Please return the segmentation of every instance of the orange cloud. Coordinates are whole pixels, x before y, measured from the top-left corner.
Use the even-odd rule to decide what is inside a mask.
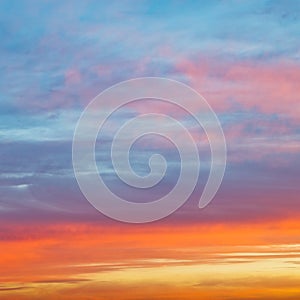
[[[181,226],[164,223],[138,226],[126,225],[113,225],[63,223],[55,225],[45,225],[38,228],[33,224],[24,226],[15,225],[10,239],[2,239],[0,263],[2,265],[0,279],[2,283],[0,290],[1,299],[53,299],[57,297],[63,299],[82,299],[87,296],[91,299],[145,299],[149,298],[158,299],[204,299],[228,297],[230,299],[240,299],[241,294],[237,293],[237,289],[244,289],[240,292],[245,296],[249,293],[255,296],[264,295],[264,299],[284,299],[289,295],[295,300],[300,293],[297,283],[300,277],[298,265],[300,261],[299,228],[300,222],[295,219],[285,220],[243,225],[217,224],[187,225]]]

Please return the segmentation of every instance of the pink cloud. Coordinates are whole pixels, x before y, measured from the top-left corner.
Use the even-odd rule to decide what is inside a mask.
[[[80,70],[74,69],[70,69],[65,72],[65,84],[68,85],[76,84],[80,83],[81,79],[81,75],[79,71]]]
[[[262,113],[271,114],[283,114],[293,119],[299,119],[300,109],[299,83],[300,77],[300,66],[287,62],[280,62],[267,64],[262,62],[247,62],[241,63],[217,62],[211,59],[193,62],[189,61],[182,61],[177,67],[179,71],[185,73],[188,77],[192,85],[212,104],[213,108],[219,111],[225,111],[232,108],[233,104],[238,105],[242,108],[247,109],[256,109]]]

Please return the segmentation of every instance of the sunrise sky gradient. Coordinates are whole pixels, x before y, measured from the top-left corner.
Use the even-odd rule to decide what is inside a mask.
[[[300,94],[300,1],[33,1],[1,0],[0,5],[0,275],[0,299],[98,299],[143,300],[153,299],[296,300],[300,299]],[[72,139],[77,120],[85,106],[101,91],[120,81],[143,76],[165,77],[186,83],[204,96],[219,117],[227,141],[228,157],[226,173],[221,187],[215,198],[205,209],[199,210],[197,204],[207,177],[209,162],[209,148],[207,139],[191,118],[181,111],[149,99],[140,104],[133,104],[118,112],[107,124],[103,139],[97,143],[96,154],[109,187],[120,194],[125,193],[131,201],[150,201],[169,191],[176,182],[178,170],[178,154],[167,141],[152,136],[137,142],[131,154],[131,164],[138,174],[150,172],[147,164],[150,154],[158,152],[164,154],[169,164],[168,175],[154,191],[135,194],[120,182],[114,173],[108,155],[111,136],[121,124],[140,113],[153,112],[168,113],[187,126],[197,143],[204,168],[194,193],[181,209],[163,220],[143,225],[124,224],[110,219],[93,208],[79,190],[72,168]],[[195,104],[195,113],[201,113]]]

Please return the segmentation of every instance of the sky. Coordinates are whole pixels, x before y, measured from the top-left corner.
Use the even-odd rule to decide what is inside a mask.
[[[253,299],[299,299],[300,261],[300,186],[300,100],[299,91],[300,67],[300,1],[32,1],[2,1],[0,5],[0,276],[0,299],[110,299],[130,300],[163,299],[224,299],[228,300]],[[117,111],[105,124],[101,139],[97,140],[96,157],[108,186],[119,195],[127,195],[129,201],[138,202],[153,201],[169,191],[176,183],[179,168],[178,153],[168,141],[157,137],[144,137],[133,146],[130,158],[133,169],[142,176],[149,172],[148,160],[152,153],[161,153],[169,163],[166,176],[155,189],[137,192],[124,185],[115,174],[109,155],[112,137],[123,123],[140,114],[153,112],[171,115],[187,127],[197,143],[203,168],[195,189],[188,201],[177,211],[164,219],[148,224],[126,224],[111,219],[97,211],[83,196],[75,178],[72,163],[72,141],[76,123],[87,104],[102,91],[121,81],[144,76],[164,77],[185,83],[204,96],[220,120],[227,143],[227,166],[222,184],[213,201],[203,209],[198,209],[197,204],[208,176],[210,158],[208,141],[203,131],[187,113],[151,99],[131,104]],[[202,114],[195,104],[195,114]]]

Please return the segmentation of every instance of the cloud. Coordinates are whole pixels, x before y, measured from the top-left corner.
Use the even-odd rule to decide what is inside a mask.
[[[4,292],[17,291],[21,290],[28,289],[28,287],[0,287],[0,292]]]
[[[31,282],[34,284],[75,284],[87,282],[91,281],[89,279],[71,278],[59,278],[55,279],[53,279],[39,280]]]
[[[178,70],[186,74],[195,88],[205,96],[216,110],[226,112],[238,110],[247,111],[252,110],[269,115],[275,114],[279,116],[284,115],[296,121],[299,113],[299,96],[297,92],[297,81],[300,75],[300,66],[290,61],[256,62],[258,61],[239,61],[235,62],[223,60],[217,61],[200,57],[190,61],[183,61],[178,64]]]

